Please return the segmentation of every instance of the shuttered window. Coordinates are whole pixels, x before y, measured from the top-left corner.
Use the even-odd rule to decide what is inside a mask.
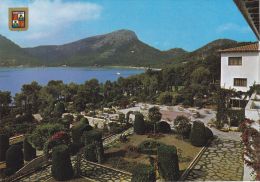
[[[247,86],[247,79],[245,78],[234,78],[234,86],[238,86],[245,87]]]
[[[228,65],[233,66],[238,66],[242,65],[242,57],[229,57],[228,60]]]

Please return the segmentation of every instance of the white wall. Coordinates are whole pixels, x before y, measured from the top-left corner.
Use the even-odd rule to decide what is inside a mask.
[[[260,73],[259,69],[260,69],[259,57],[259,53],[254,52],[250,53],[222,53],[221,56],[221,87],[223,88],[230,89],[234,89],[238,91],[247,91],[251,85],[252,86],[256,81],[256,85],[260,83]],[[228,57],[242,57],[242,65],[238,66],[229,66],[228,63]],[[247,78],[247,87],[237,87],[233,86],[234,78]]]

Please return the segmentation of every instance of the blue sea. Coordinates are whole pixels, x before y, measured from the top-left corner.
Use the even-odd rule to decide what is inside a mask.
[[[127,77],[133,75],[139,74],[144,72],[144,69],[120,68],[112,68],[108,67],[96,68],[83,67],[85,68],[63,67],[39,67],[35,68],[0,68],[0,91],[9,91],[13,94],[20,92],[22,85],[30,83],[33,81],[37,81],[40,85],[45,85],[51,80],[63,80],[64,83],[68,83],[72,82],[77,83],[83,83],[87,80],[95,78],[100,82],[104,82],[108,80],[114,81],[121,77]]]

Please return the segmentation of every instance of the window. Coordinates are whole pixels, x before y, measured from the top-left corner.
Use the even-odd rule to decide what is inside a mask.
[[[245,87],[247,86],[247,79],[245,78],[234,78],[234,86],[238,86]]]
[[[229,57],[228,60],[228,65],[235,66],[243,65],[242,64],[242,57]]]

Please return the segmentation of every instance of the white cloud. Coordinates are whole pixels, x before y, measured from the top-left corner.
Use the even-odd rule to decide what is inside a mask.
[[[221,24],[218,28],[217,26],[216,32],[218,33],[231,32],[247,33],[248,33],[252,30],[248,27],[250,26],[242,26],[232,23],[227,23],[222,25]]]
[[[28,31],[22,33],[25,39],[32,40],[39,40],[43,38],[50,38],[55,35],[59,33],[62,29],[65,29],[70,26],[74,23],[77,23],[95,20],[99,18],[103,8],[99,5],[94,3],[78,1],[74,1],[66,2],[62,0],[37,0],[31,1],[27,4],[17,1],[15,3],[8,0],[0,0],[0,19],[4,20],[4,24],[0,25],[0,28],[2,28],[8,24],[8,8],[13,6],[20,7],[29,6],[29,27]]]

